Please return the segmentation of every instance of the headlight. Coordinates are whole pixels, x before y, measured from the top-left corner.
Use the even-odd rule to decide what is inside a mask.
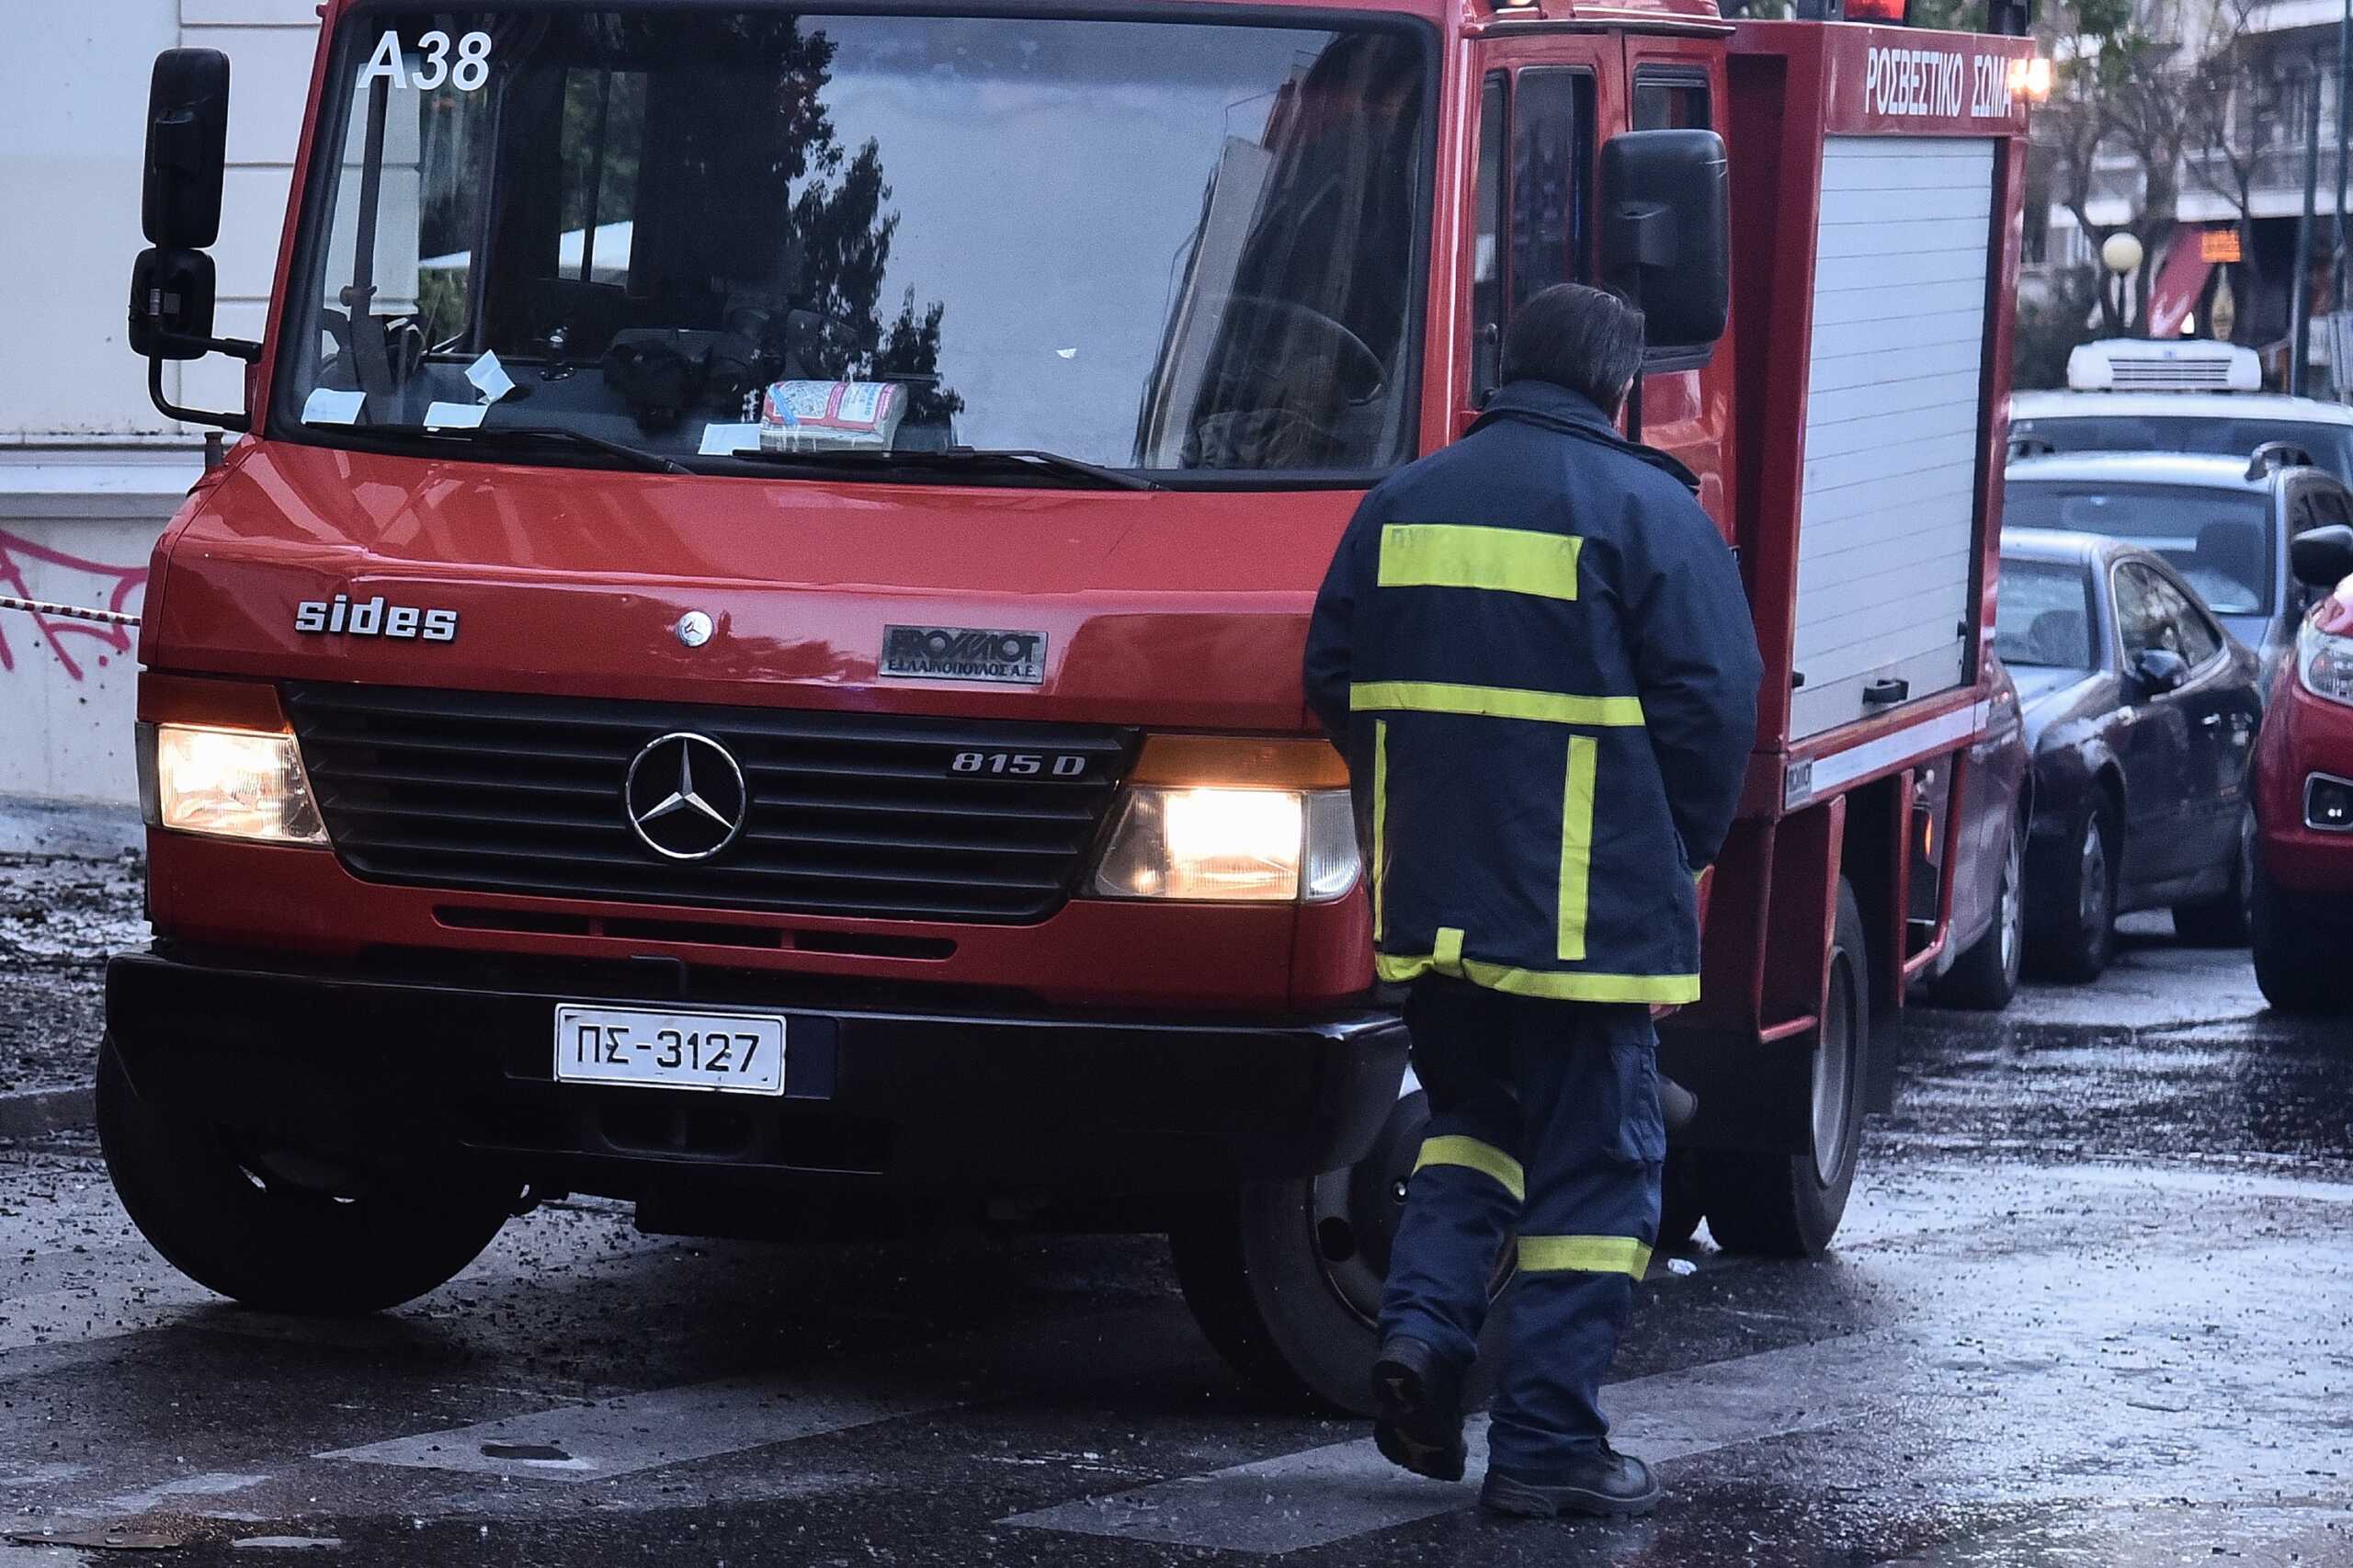
[[[1326,902],[1347,893],[1358,879],[1359,860],[1348,793],[1337,756],[1321,743],[1227,741],[1189,737],[1154,740],[1139,764],[1097,868],[1092,890],[1097,896],[1215,901]],[[1279,788],[1284,781],[1315,788]]]
[[[327,842],[294,738],[290,734],[165,722],[140,724],[138,734],[142,808],[149,824],[186,833],[280,843],[322,845]]]
[[[2326,699],[2353,706],[2353,638],[2322,632],[2313,622],[2307,620],[2299,631],[2295,658],[2299,681],[2308,692]]]

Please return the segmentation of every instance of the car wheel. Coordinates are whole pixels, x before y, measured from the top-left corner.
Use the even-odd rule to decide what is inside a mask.
[[[102,1042],[96,1087],[96,1119],[101,1148],[113,1186],[132,1222],[167,1262],[199,1284],[255,1308],[303,1314],[339,1315],[387,1309],[427,1293],[457,1275],[486,1247],[513,1210],[519,1186],[445,1171],[404,1177],[360,1176],[304,1154],[138,1096],[110,1040]]]
[[[1812,1057],[1808,1149],[1795,1155],[1742,1151],[1699,1150],[1703,1209],[1714,1240],[1729,1251],[1787,1256],[1812,1256],[1826,1250],[1839,1224],[1852,1187],[1859,1151],[1871,1010],[1868,954],[1862,918],[1851,886],[1842,881],[1819,1042]]]
[[[1250,1183],[1235,1191],[1205,1196],[1170,1233],[1173,1258],[1184,1294],[1205,1336],[1237,1372],[1286,1404],[1316,1411],[1370,1415],[1370,1376],[1378,1350],[1378,1316],[1392,1246],[1404,1210],[1405,1187],[1428,1126],[1427,1096],[1418,1090],[1402,1096],[1367,1158],[1356,1166],[1317,1177]],[[1515,1251],[1506,1242],[1490,1287],[1491,1300],[1500,1297],[1514,1274]],[[1490,1312],[1491,1340],[1503,1313]]]
[[[1942,1006],[1976,1010],[1995,1011],[2006,1007],[2015,995],[2021,971],[2026,935],[2024,877],[2025,823],[2021,819],[2013,824],[1998,883],[1995,922],[1933,988],[1934,999]]]
[[[2177,935],[2183,941],[2200,946],[2235,947],[2249,942],[2257,847],[2256,826],[2252,804],[2242,809],[2226,891],[2211,899],[2175,906],[2172,912]]]
[[[2271,1006],[2284,1013],[2310,1015],[2343,1011],[2353,999],[2353,986],[2342,977],[2343,953],[2335,931],[2323,922],[2321,911],[2279,889],[2262,867],[2259,853],[2255,857],[2251,916],[2252,958],[2257,984]]]
[[[2032,935],[2028,956],[2037,969],[2054,980],[2080,983],[2098,979],[2113,954],[2116,893],[2115,840],[2111,814],[2103,802],[2088,806],[2075,824],[2065,863],[2054,868],[2053,884],[2042,903],[2044,920]]]

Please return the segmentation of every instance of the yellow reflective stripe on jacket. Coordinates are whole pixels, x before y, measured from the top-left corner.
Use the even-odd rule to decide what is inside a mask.
[[[1594,727],[1640,727],[1644,722],[1639,697],[1595,697],[1495,687],[1414,681],[1391,681],[1356,684],[1350,689],[1351,710],[1414,711],[1523,720]]]
[[[1701,981],[1697,973],[1640,974],[1581,971],[1536,971],[1460,958],[1458,943],[1455,958],[1444,960],[1438,953],[1422,956],[1377,955],[1376,972],[1383,983],[1404,983],[1434,971],[1508,994],[1558,1000],[1616,1004],[1683,1005],[1699,1000]]]
[[[1518,1243],[1518,1266],[1524,1273],[1568,1272],[1624,1273],[1638,1280],[1644,1277],[1653,1249],[1632,1237],[1580,1235],[1539,1236],[1522,1234]]]
[[[1560,862],[1557,958],[1564,961],[1582,961],[1586,956],[1586,932],[1592,849],[1597,743],[1590,736],[1572,736],[1568,745]]]
[[[1413,1170],[1433,1165],[1461,1166],[1483,1173],[1500,1184],[1515,1200],[1525,1202],[1525,1178],[1521,1164],[1501,1150],[1480,1140],[1461,1135],[1444,1135],[1425,1140]]]
[[[1427,523],[1386,525],[1381,534],[1377,583],[1381,587],[1430,586],[1495,590],[1571,601],[1577,598],[1577,569],[1582,539],[1548,532],[1483,526]]]
[[[1381,937],[1383,926],[1383,885],[1386,864],[1385,843],[1387,768],[1386,747],[1388,726],[1385,721],[1376,721],[1371,795],[1371,846],[1370,888],[1373,938],[1377,943]]]

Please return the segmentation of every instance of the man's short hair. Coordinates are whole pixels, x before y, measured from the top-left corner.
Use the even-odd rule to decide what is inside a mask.
[[[1552,382],[1579,392],[1612,417],[1619,412],[1625,392],[1640,366],[1643,352],[1644,321],[1643,312],[1614,292],[1572,282],[1547,286],[1516,309],[1502,345],[1501,371],[1504,381],[1529,379]]]

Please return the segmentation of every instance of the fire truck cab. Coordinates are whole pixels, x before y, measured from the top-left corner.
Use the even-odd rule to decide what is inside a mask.
[[[1725,22],[1708,0],[1177,0],[841,6],[657,0],[436,6],[328,0],[273,300],[258,342],[215,335],[212,294],[228,63],[200,50],[159,59],[131,331],[167,412],[239,433],[156,547],[139,706],[154,948],[111,964],[98,1115],[125,1208],[165,1256],[214,1290],[281,1310],[369,1311],[429,1291],[466,1266],[519,1205],[572,1190],[627,1199],[654,1233],[822,1238],[931,1220],[1166,1231],[1203,1327],[1237,1365],[1278,1390],[1358,1403],[1389,1235],[1425,1119],[1392,999],[1378,992],[1344,767],[1304,711],[1298,666],[1313,593],[1360,494],[1476,417],[1514,302],[1563,278],[1611,283],[1647,306],[1653,344],[1631,425],[1688,464],[1740,560],[1768,672],[1742,820],[1710,880],[1703,997],[1664,1021],[1667,1062],[1704,1100],[1672,1186],[1667,1239],[1707,1218],[1722,1245],[1802,1255],[1829,1244],[1853,1180],[1862,1116],[1888,1084],[1900,998],[1947,941],[1961,775],[1988,719],[1997,499],[2024,165],[2024,40],[1818,22]],[[247,361],[243,408],[184,408],[172,368],[210,352]]]

